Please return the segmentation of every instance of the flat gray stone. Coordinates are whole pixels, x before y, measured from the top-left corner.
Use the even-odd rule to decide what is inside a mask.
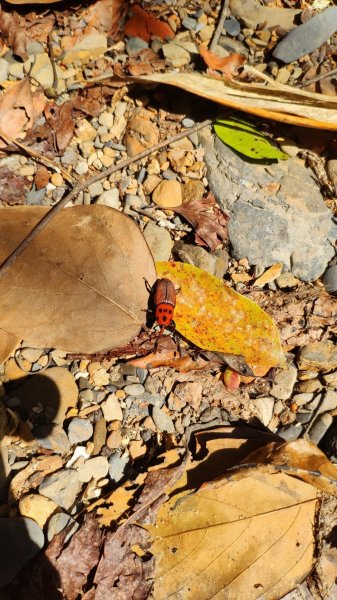
[[[22,568],[44,545],[44,535],[42,530],[38,524],[32,519],[25,517],[16,517],[14,518],[0,518],[0,588],[10,583]]]
[[[292,365],[286,365],[288,366],[277,374],[274,381],[270,392],[273,397],[282,400],[290,399],[297,377],[297,369]]]
[[[79,480],[78,472],[74,469],[63,469],[46,477],[39,487],[39,493],[44,496],[51,499],[63,508],[67,510],[71,508],[75,501],[81,487],[81,484]]]
[[[333,245],[337,237],[337,227],[332,218],[331,211],[327,208],[311,173],[296,157],[266,166],[246,162],[212,134],[208,128],[200,132],[199,138],[206,150],[205,159],[208,170],[208,178],[210,186],[219,204],[230,216],[228,227],[230,241],[235,259],[247,258],[250,265],[257,265],[266,268],[277,262],[283,263],[287,271],[304,281],[313,281],[322,275],[334,254]]]
[[[320,13],[314,16],[308,21],[291,30],[277,45],[272,54],[276,58],[286,63],[290,63],[307,54],[309,54],[318,48],[329,39],[329,38],[337,29],[337,6],[326,8],[326,9]]]
[[[66,543],[70,537],[76,532],[79,527],[78,523],[69,515],[65,513],[61,512],[53,515],[50,519],[48,523],[47,532],[47,538],[49,542],[53,539],[53,537],[61,531],[66,527],[72,523],[73,526],[68,533],[65,539]]]
[[[35,426],[33,431],[35,438],[39,441],[39,446],[48,450],[52,450],[56,453],[63,455],[70,452],[70,444],[67,436],[63,428],[57,424],[54,423],[45,425],[44,424]]]
[[[161,409],[154,405],[151,414],[153,421],[158,429],[162,432],[174,433],[175,429],[173,422],[170,416]]]
[[[93,434],[93,426],[91,422],[87,419],[83,419],[78,417],[74,417],[69,423],[68,432],[68,436],[70,444],[76,444],[90,439]]]
[[[164,227],[160,227],[154,223],[150,221],[146,226],[143,232],[144,236],[153,256],[155,261],[168,261],[170,257],[173,243],[170,233]]]
[[[111,480],[116,482],[116,483],[122,479],[126,467],[129,462],[129,456],[127,452],[122,455],[120,451],[116,451],[110,456],[108,460],[109,466],[109,476]]]

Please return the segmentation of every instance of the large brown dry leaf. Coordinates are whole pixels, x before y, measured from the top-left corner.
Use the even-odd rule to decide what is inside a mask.
[[[147,527],[154,539],[151,549],[156,559],[154,598],[158,600],[170,597],[198,600],[229,597],[251,600],[263,597],[264,600],[277,600],[292,589],[307,576],[314,564],[315,536],[314,526],[317,507],[318,488],[327,490],[318,480],[326,481],[337,477],[337,470],[312,443],[301,440],[288,444],[270,435],[250,430],[220,428],[215,430],[200,432],[197,436],[197,453],[206,456],[201,462],[190,461],[183,476],[171,492],[169,501],[160,508],[155,526]],[[239,461],[243,462],[242,467],[233,468]],[[249,455],[253,447],[261,449]],[[311,477],[311,485],[302,480]],[[262,462],[254,463],[254,458]],[[229,471],[221,474],[229,466]]]
[[[17,347],[20,343],[20,339],[16,336],[7,333],[7,332],[0,330],[0,366],[7,360]]]
[[[30,37],[25,29],[20,26],[18,14],[10,14],[2,11],[0,7],[0,32],[4,37],[9,47],[13,52],[13,54],[19,56],[23,60],[27,60],[28,56],[27,51],[27,44],[30,39]]]
[[[140,80],[163,83],[180,88],[223,105],[265,118],[293,124],[330,130],[337,130],[337,98],[308,92],[277,83],[267,76],[256,71],[251,67],[244,67],[255,76],[263,79],[266,83],[248,83],[230,80],[222,80],[200,73],[163,73],[140,77]]]
[[[1,130],[7,135],[15,139],[24,138],[27,130],[32,128],[33,124],[42,112],[47,100],[42,90],[38,90],[32,94],[29,81],[28,79],[24,79],[12,85],[0,98],[0,148],[7,146],[1,139]]]
[[[94,353],[129,342],[138,332],[145,320],[148,300],[147,284],[151,286],[156,277],[153,259],[141,232],[132,220],[118,211],[104,206],[78,206],[65,209],[55,217],[0,279],[0,327],[5,331],[35,343],[41,347],[52,346],[71,352]],[[0,263],[4,260],[48,210],[41,207],[16,207],[1,210],[0,235]]]

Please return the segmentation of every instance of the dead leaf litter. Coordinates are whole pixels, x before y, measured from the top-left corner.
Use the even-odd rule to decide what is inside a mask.
[[[65,198],[66,205],[0,275],[0,422],[2,463],[0,532],[9,539],[1,584],[10,599],[21,592],[26,599],[63,597],[67,600],[179,597],[205,600],[221,592],[244,600],[289,598],[288,593],[332,599],[337,592],[335,529],[337,440],[336,259],[336,54],[337,8],[326,3],[308,8],[305,2],[210,1],[135,2],[100,0],[76,9],[20,0],[0,9],[0,261],[4,261],[45,214]],[[149,292],[157,278],[171,278],[176,290],[174,323],[158,336],[158,313]],[[201,121],[225,118],[238,135],[241,153],[221,141],[211,126],[197,130]],[[245,148],[239,125],[248,134],[288,159],[247,160],[255,148]],[[67,202],[66,195],[90,177],[92,182]],[[258,542],[245,554],[245,545],[257,536]]]

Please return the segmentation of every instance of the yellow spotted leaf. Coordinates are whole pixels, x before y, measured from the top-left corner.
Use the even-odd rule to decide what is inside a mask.
[[[177,331],[194,344],[203,349],[243,356],[254,372],[254,368],[263,367],[270,368],[276,366],[284,365],[285,359],[281,346],[278,330],[270,316],[266,313],[255,303],[234,291],[217,278],[198,268],[185,263],[161,261],[156,264],[158,278],[170,278],[178,291],[174,316]]]

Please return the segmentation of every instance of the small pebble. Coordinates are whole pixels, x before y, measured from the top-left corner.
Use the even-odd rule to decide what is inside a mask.
[[[198,23],[196,19],[188,16],[189,17],[185,17],[182,21],[182,26],[189,30],[194,31],[196,30]]]
[[[97,196],[100,196],[104,191],[102,184],[100,181],[98,181],[88,186],[88,190],[90,194],[91,197],[93,198]]]
[[[62,175],[59,173],[56,172],[52,174],[50,179],[51,183],[57,187],[63,186],[64,185],[64,181]]]
[[[310,439],[313,443],[318,444],[321,440],[331,425],[333,421],[333,417],[329,413],[325,413],[320,416],[313,424],[309,431],[309,435]]]
[[[137,396],[141,396],[143,393],[144,395],[145,390],[144,386],[141,384],[131,384],[124,387],[124,392],[128,395],[136,397]]]
[[[83,464],[77,468],[80,482],[88,482],[92,479],[98,480],[101,479],[107,475],[109,468],[109,464],[107,458],[103,456],[99,456],[88,459]]]
[[[156,426],[161,432],[174,433],[175,430],[173,422],[170,416],[168,415],[162,410],[156,406],[153,406],[152,413],[151,412],[152,419]]]
[[[81,175],[83,175],[87,173],[89,169],[88,163],[85,161],[79,161],[74,169],[76,174]]]
[[[190,128],[194,126],[195,125],[195,121],[193,119],[186,117],[183,119],[182,120],[182,125],[187,128]]]
[[[302,431],[302,427],[298,424],[297,426],[293,424],[291,424],[277,431],[278,435],[288,442],[292,441],[298,438],[300,435]]]
[[[129,462],[129,454],[124,452],[123,456],[120,451],[116,451],[110,456],[108,460],[109,466],[109,476],[112,481],[119,482],[122,478],[124,474],[125,469]]]
[[[87,419],[83,419],[76,417],[70,421],[68,429],[68,437],[71,444],[76,444],[90,439],[93,433],[93,426],[91,422]]]
[[[120,403],[119,399],[117,398],[115,394],[110,394],[107,399],[103,401],[100,405],[105,419],[108,422],[117,420],[122,422],[123,418],[123,412]]]
[[[296,368],[292,365],[288,365],[287,367],[277,374],[274,381],[272,385],[271,394],[274,398],[284,400],[289,399],[291,395],[297,378],[297,372]]]
[[[138,37],[132,37],[128,39],[126,46],[126,51],[129,56],[132,56],[136,54],[149,47],[147,42],[142,39]]]
[[[310,420],[312,416],[312,413],[310,412],[306,412],[300,413],[299,411],[296,415],[296,421],[300,423],[302,425],[307,424]]]
[[[234,18],[228,18],[230,19],[226,19],[224,23],[224,27],[225,33],[231,36],[235,37],[240,33],[241,29],[240,23]]]
[[[121,204],[119,198],[119,192],[117,188],[112,188],[114,189],[107,190],[100,194],[98,198],[97,199],[96,204],[100,204],[103,205],[108,206],[117,210],[121,208]]]
[[[47,533],[47,538],[49,542],[53,539],[53,537],[69,525],[72,524],[72,526],[69,530],[65,538],[64,543],[66,543],[79,527],[79,524],[69,515],[63,512],[58,512],[52,516],[48,522]]]
[[[333,266],[328,267],[324,274],[323,279],[323,281],[326,291],[332,293],[337,291],[337,265],[333,265]]]

